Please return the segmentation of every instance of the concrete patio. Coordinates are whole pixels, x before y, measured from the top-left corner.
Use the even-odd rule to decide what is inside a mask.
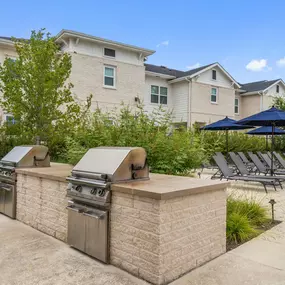
[[[144,285],[148,284],[119,269],[109,265],[105,265],[71,248],[66,244],[55,239],[19,222],[0,215],[0,285],[29,285],[81,284],[92,285],[90,284],[109,285],[113,284],[120,285]],[[242,285],[277,285],[285,284],[285,224],[282,223],[249,242],[232,251],[227,253],[174,281],[171,285]],[[240,184],[230,190],[234,195],[256,199],[268,206],[269,199],[273,198],[277,201],[276,208],[276,217],[281,220],[285,220],[285,190],[280,190],[276,192],[272,190],[266,195],[262,187],[253,186],[249,191],[243,189],[244,185]]]

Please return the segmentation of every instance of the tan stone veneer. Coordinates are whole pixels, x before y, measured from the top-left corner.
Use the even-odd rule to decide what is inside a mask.
[[[67,209],[66,211],[67,202],[66,193],[67,183],[62,181],[35,176],[31,176],[27,174],[22,174],[18,173],[17,176],[17,220],[18,220],[60,240],[66,241],[67,235]]]
[[[110,230],[110,256],[112,264],[154,284],[166,284],[198,266],[220,255],[226,251],[226,198],[225,187],[221,186],[220,190],[209,191],[166,200],[152,199],[114,191],[112,195]]]

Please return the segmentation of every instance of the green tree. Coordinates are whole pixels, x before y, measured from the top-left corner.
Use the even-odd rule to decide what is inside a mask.
[[[45,31],[45,28],[38,31],[32,31],[31,36],[29,40],[23,40],[13,39],[18,57],[14,60],[7,58],[0,67],[0,91],[3,93],[1,103],[3,109],[13,115],[20,129],[19,132],[29,134],[31,138],[39,137],[47,141],[54,139],[58,135],[66,134],[81,120],[84,113],[83,107],[75,101],[71,91],[73,85],[68,80],[72,68],[71,57],[68,53],[61,53],[59,45],[55,42],[55,38]]]
[[[275,107],[284,111],[285,111],[285,99],[283,97],[279,96],[275,97],[274,97],[272,106],[276,106]]]

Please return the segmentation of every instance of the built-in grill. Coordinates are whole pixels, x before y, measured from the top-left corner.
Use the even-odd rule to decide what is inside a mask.
[[[112,183],[131,182],[135,180],[145,180],[149,179],[149,172],[145,149],[137,147],[133,148],[119,147],[97,147],[89,150],[72,170],[72,175],[67,178],[68,183],[67,196],[72,198],[68,206],[68,235],[67,240],[68,244],[106,263],[109,263],[109,214],[111,199],[111,194],[110,187]]]
[[[19,146],[15,147],[5,156],[4,156],[0,162],[0,212],[12,218],[16,218],[16,183],[17,179],[15,171],[16,168],[37,167],[45,167],[50,166],[50,158],[47,147],[39,145],[33,145],[31,146]]]

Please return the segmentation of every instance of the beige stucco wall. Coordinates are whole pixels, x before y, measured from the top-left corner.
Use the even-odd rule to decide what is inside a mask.
[[[244,118],[246,117],[254,114],[260,112],[261,103],[260,98],[261,98],[260,95],[247,95],[245,96],[241,96],[241,117]]]
[[[145,70],[144,66],[134,65],[121,62],[117,62],[113,60],[85,55],[76,54],[72,54],[72,70],[70,80],[74,85],[73,94],[82,101],[86,100],[87,96],[93,93],[92,105],[92,109],[98,106],[104,109],[108,109],[116,107],[119,107],[122,102],[126,104],[135,105],[135,96],[142,98],[144,97],[145,83]],[[116,89],[107,88],[103,86],[103,79],[104,65],[111,65],[116,67]]]
[[[222,254],[226,251],[226,194],[224,189],[164,200],[157,200],[116,192],[112,193],[110,229],[110,258],[112,264],[154,284],[167,284],[185,273]]]
[[[67,183],[45,178],[31,176],[23,174],[17,174],[17,196],[16,219],[36,229],[63,241],[66,241],[67,235],[67,212],[66,208],[67,204],[66,191],[67,187]]]
[[[233,118],[234,116],[234,106],[235,90],[228,88],[218,87],[214,85],[203,84],[195,82],[193,82],[191,92],[191,123],[193,124],[196,122],[203,122],[208,123],[216,121],[225,117],[226,116]],[[218,89],[218,96],[217,103],[211,103],[211,88],[214,87]]]

